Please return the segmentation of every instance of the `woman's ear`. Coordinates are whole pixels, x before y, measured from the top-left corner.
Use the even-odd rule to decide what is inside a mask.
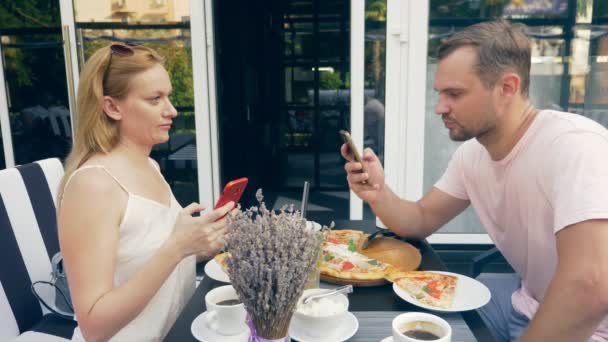
[[[106,114],[107,115],[111,118],[115,120],[121,120],[122,116],[122,114],[116,100],[109,96],[104,96],[103,99],[103,109]]]

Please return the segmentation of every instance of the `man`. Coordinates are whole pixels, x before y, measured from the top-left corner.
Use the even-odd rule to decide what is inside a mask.
[[[453,35],[439,49],[435,88],[439,95],[436,111],[441,117],[453,141],[465,141],[454,154],[444,174],[431,190],[416,202],[399,199],[384,183],[383,169],[376,155],[369,148],[364,151],[363,159],[368,171],[363,174],[361,164],[354,162],[345,144],[340,151],[348,161],[345,166],[349,186],[362,199],[368,202],[375,213],[392,230],[402,236],[425,238],[472,204],[491,238],[516,272],[507,281],[490,277],[485,280],[493,295],[492,301],[479,312],[499,341],[605,341],[608,336],[608,225],[608,130],[595,122],[578,115],[534,108],[528,98],[531,49],[523,27],[499,21],[477,24]]]

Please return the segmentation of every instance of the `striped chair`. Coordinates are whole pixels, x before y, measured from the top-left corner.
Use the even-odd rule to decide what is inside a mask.
[[[58,159],[52,158],[0,171],[0,341],[67,341],[63,338],[70,339],[77,322],[61,318],[51,313],[39,303],[30,291],[31,283],[40,280],[49,280],[51,272],[51,258],[59,249],[57,230],[55,204],[57,200],[57,191],[63,172],[62,164]],[[40,286],[38,293],[49,303],[54,303],[55,295],[53,289],[47,286]]]

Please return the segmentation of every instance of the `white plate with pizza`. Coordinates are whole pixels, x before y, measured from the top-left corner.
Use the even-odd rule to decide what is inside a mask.
[[[430,310],[445,312],[457,312],[473,310],[483,306],[489,302],[491,298],[491,294],[488,288],[480,282],[472,278],[459,274],[449,272],[437,271],[415,271],[411,272],[396,272],[390,276],[393,283],[393,290],[399,297],[408,302],[417,306]]]
[[[205,266],[204,269],[206,275],[215,280],[222,282],[229,283],[231,282],[228,275],[222,268],[221,264],[219,263],[224,261],[224,253],[223,253],[208,261]]]

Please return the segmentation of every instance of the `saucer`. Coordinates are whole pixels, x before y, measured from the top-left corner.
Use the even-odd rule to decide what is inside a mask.
[[[242,333],[235,335],[222,335],[211,329],[207,325],[205,318],[205,315],[209,312],[205,311],[194,319],[191,326],[191,331],[194,337],[198,340],[202,342],[247,342],[249,338],[250,334],[249,329],[245,329]]]
[[[387,337],[381,340],[380,342],[393,342],[393,338],[394,337],[390,336],[388,337]]]
[[[348,340],[356,333],[359,327],[359,323],[356,317],[351,312],[347,312],[345,316],[337,323],[338,327],[330,336],[317,337],[309,336],[306,331],[302,331],[297,322],[297,320],[292,321],[289,330],[289,334],[291,338],[299,342],[339,342]]]

